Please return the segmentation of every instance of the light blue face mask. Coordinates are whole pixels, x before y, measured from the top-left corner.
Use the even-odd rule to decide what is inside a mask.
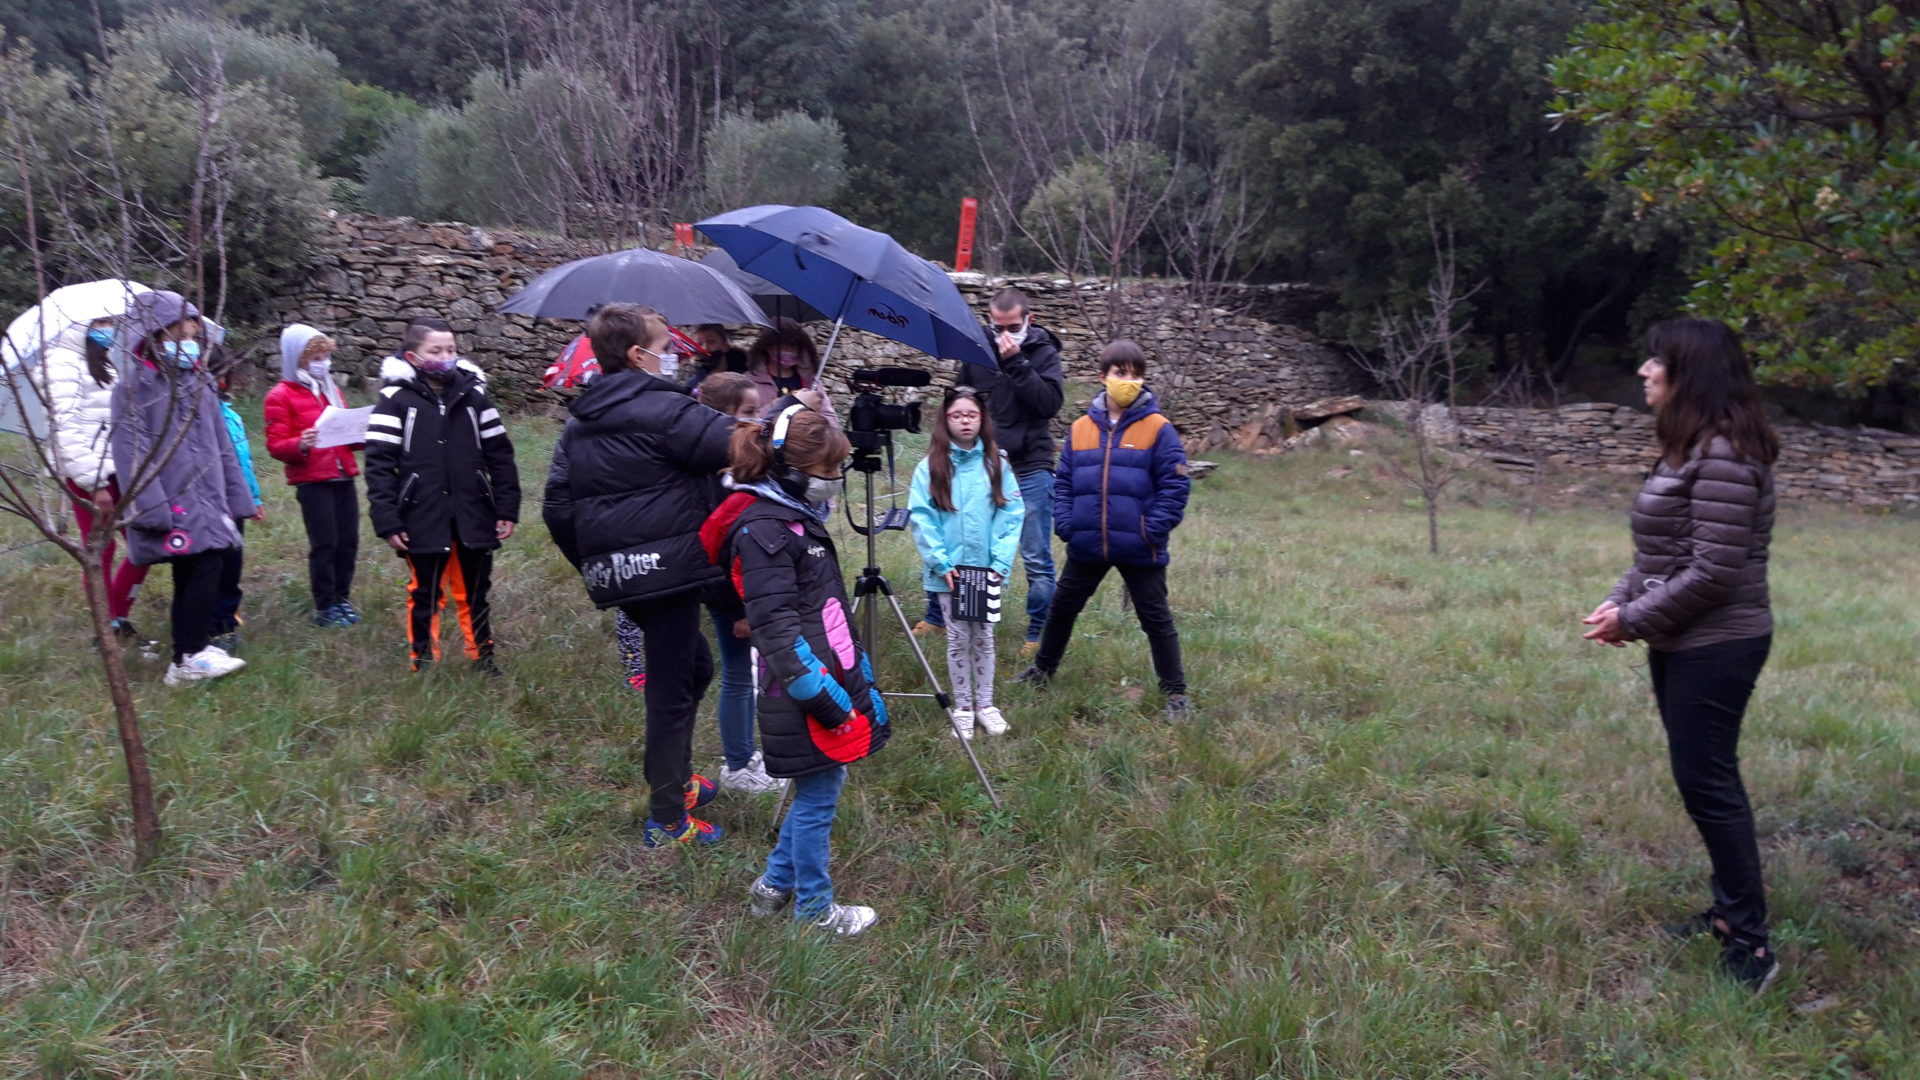
[[[169,341],[164,343],[164,350],[169,357],[173,358],[181,369],[190,369],[195,366],[201,354],[201,347],[199,341],[190,339],[185,341]]]
[[[88,330],[87,339],[95,345],[103,349],[111,349],[114,339],[113,333],[110,329],[97,327]]]

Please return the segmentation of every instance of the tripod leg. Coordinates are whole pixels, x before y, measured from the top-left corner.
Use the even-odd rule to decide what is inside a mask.
[[[784,814],[788,809],[793,790],[793,781],[789,779],[777,799],[769,829],[771,835],[777,840]]]
[[[937,701],[945,708],[955,739],[966,754],[991,802],[995,809],[1002,809],[1002,804],[974,750],[970,740],[963,738],[952,706],[952,699],[944,690],[918,639],[912,636],[910,624],[896,597],[889,591],[885,594],[908,641],[912,647],[929,684],[933,687]]]

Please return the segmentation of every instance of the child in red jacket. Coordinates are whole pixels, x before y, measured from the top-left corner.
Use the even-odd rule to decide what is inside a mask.
[[[360,531],[360,504],[353,479],[360,471],[353,447],[317,447],[315,424],[327,407],[346,408],[343,397],[330,375],[330,358],[336,344],[314,327],[295,323],[281,332],[282,381],[269,391],[264,404],[266,442],[270,455],[285,464],[287,482],[295,488],[309,542],[308,568],[314,603],[313,623],[321,627],[338,628],[358,624],[362,617],[350,602]]]

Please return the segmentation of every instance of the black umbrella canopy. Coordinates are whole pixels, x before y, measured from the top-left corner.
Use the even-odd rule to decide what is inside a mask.
[[[722,272],[750,295],[770,319],[787,318],[799,323],[831,321],[829,317],[783,288],[759,276],[740,269],[734,258],[723,249],[717,248],[699,260],[704,264]]]
[[[498,312],[562,319],[585,319],[593,306],[613,302],[637,303],[657,309],[671,323],[682,325],[705,323],[770,325],[755,299],[717,269],[679,257],[646,249],[633,249],[574,261],[545,272],[500,306]]]

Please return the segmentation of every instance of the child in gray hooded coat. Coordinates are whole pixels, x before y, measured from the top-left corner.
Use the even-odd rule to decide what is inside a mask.
[[[125,319],[135,361],[113,387],[111,441],[116,475],[120,480],[130,560],[139,566],[165,562],[172,566],[174,590],[171,612],[173,660],[164,679],[169,686],[179,686],[229,675],[246,664],[209,642],[216,607],[223,551],[243,543],[235,522],[258,513],[222,415],[214,378],[205,368],[206,332],[196,308],[177,293],[156,291],[137,295]]]

